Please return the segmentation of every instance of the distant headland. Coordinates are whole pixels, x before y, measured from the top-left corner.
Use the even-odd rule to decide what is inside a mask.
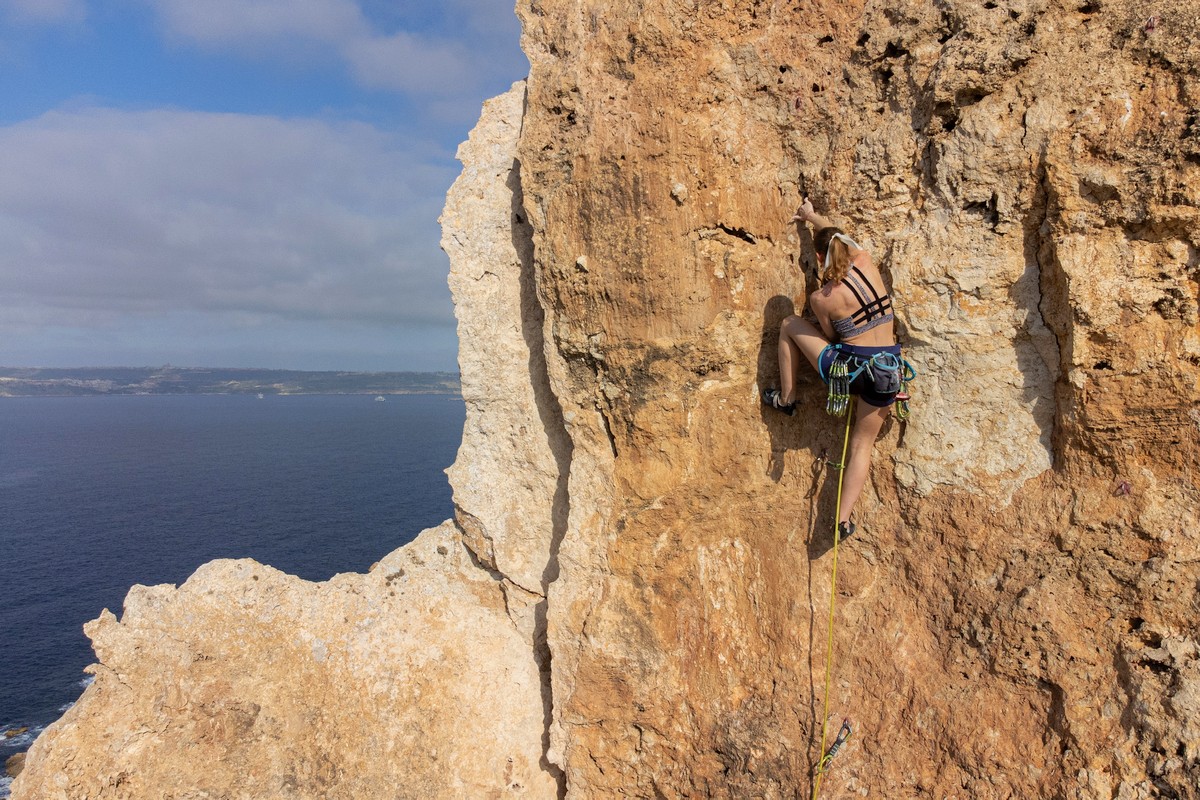
[[[459,374],[442,372],[357,372],[222,368],[192,368],[167,365],[158,367],[18,368],[0,366],[0,397],[195,394],[256,394],[269,395],[324,394],[460,394]]]

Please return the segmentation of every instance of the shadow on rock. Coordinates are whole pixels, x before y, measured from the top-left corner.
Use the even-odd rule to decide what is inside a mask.
[[[761,400],[762,392],[780,386],[778,359],[779,328],[785,318],[795,313],[794,303],[791,298],[777,294],[766,303],[763,313],[763,325],[757,367],[756,383]],[[789,416],[762,403],[760,409],[761,417],[768,430],[771,440],[771,455],[768,471],[770,478],[778,484],[783,478],[785,463],[784,455],[787,450],[799,446],[797,415]]]

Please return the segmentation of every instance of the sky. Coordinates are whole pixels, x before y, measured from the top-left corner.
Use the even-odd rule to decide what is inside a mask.
[[[453,155],[478,118],[481,103],[527,75],[512,0],[0,0],[0,366],[206,366],[366,371],[457,371],[457,340],[437,217],[460,166]]]

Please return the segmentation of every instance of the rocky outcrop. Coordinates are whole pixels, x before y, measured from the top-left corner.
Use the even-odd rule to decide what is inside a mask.
[[[15,777],[19,775],[23,768],[26,756],[25,753],[17,753],[8,757],[5,762],[5,772],[8,777]]]
[[[252,776],[263,795],[351,797],[400,796],[789,797],[808,794],[821,740],[828,609],[836,597],[830,715],[856,728],[821,787],[825,797],[1196,798],[1200,779],[1200,503],[1200,121],[1200,5],[1126,1],[914,4],[667,0],[657,4],[520,0],[530,81],[487,105],[442,218],[459,318],[468,420],[453,479],[458,516],[366,574],[310,585],[243,561],[208,565],[181,588],[135,589],[120,623],[108,615],[90,626],[102,664],[84,699],[33,746],[16,797],[73,796],[169,780],[175,796],[237,796],[226,767],[181,775],[184,749]],[[814,286],[811,241],[788,221],[805,194],[872,250],[894,288],[906,354],[919,371],[912,418],[885,427],[857,514],[861,531],[840,549],[835,595],[831,538],[840,426],[823,415],[823,386],[806,374],[797,418],[761,409],[757,393],[775,380],[776,326]]]
[[[96,678],[79,702],[36,741],[13,788],[15,798],[385,797],[486,796],[499,792],[553,794],[553,782],[541,766],[540,734],[544,727],[540,678],[527,641],[507,617],[503,594],[494,579],[475,565],[451,525],[424,532],[413,544],[386,557],[367,575],[342,574],[323,584],[311,584],[248,560],[210,562],[180,587],[135,587],[128,595],[120,622],[108,611],[86,627],[101,663],[92,668]]]

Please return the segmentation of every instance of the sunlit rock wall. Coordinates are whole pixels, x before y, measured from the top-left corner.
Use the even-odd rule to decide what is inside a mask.
[[[805,194],[871,249],[895,290],[905,351],[919,372],[911,421],[886,427],[857,516],[862,530],[840,553],[831,715],[852,717],[857,731],[824,788],[829,797],[1195,797],[1200,777],[1196,482],[1200,361],[1197,312],[1200,176],[1197,2],[872,3],[522,1],[518,8],[533,69],[519,155],[540,297],[545,301],[549,370],[573,444],[569,517],[548,602],[554,712],[551,757],[564,766],[571,795],[790,797],[807,791],[820,740],[835,473],[820,469],[824,453],[835,460],[842,430],[822,413],[822,387],[806,375],[796,418],[759,410],[757,393],[774,382],[777,323],[814,284],[811,242],[788,221]]]
[[[540,676],[530,648],[506,616],[504,597],[496,581],[475,566],[450,524],[424,532],[416,542],[382,560],[369,575],[345,574],[315,585],[248,560],[211,562],[181,586],[133,587],[119,621],[108,611],[86,627],[100,663],[91,669],[96,678],[77,704],[37,739],[13,788],[13,798],[254,798],[483,797],[498,791],[528,791],[553,796],[554,780],[541,765],[543,718]]]

